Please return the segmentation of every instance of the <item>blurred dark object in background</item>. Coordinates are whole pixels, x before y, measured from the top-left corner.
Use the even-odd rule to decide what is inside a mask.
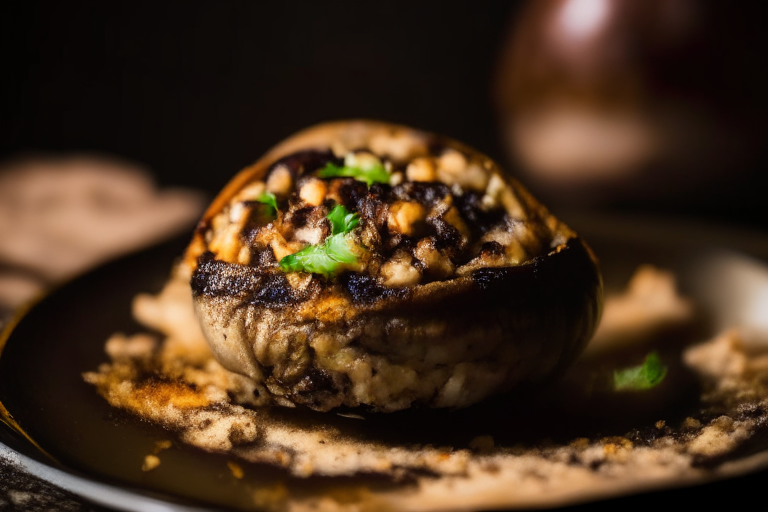
[[[764,147],[765,25],[760,1],[626,0],[536,0],[528,3],[488,1],[445,1],[367,3],[346,1],[310,2],[7,2],[0,4],[0,117],[3,121],[0,160],[32,152],[97,152],[141,163],[154,171],[159,183],[202,188],[213,195],[238,171],[286,136],[314,123],[341,118],[376,118],[451,135],[498,159],[507,150],[498,134],[497,111],[490,93],[502,49],[506,49],[500,84],[502,115],[517,148],[510,168],[555,208],[616,203],[634,211],[715,215],[720,220],[748,222],[768,228],[768,219],[760,207],[768,150]]]
[[[97,151],[140,162],[154,170],[161,185],[172,184],[199,187],[214,195],[237,171],[259,158],[268,148],[295,132],[316,123],[343,118],[375,118],[401,123],[454,136],[496,157],[499,153],[489,86],[504,29],[517,3],[482,0],[471,3],[446,1],[399,1],[376,3],[344,1],[232,2],[65,2],[3,3],[0,7],[0,59],[3,79],[0,83],[0,114],[5,129],[0,141],[0,159],[30,151]]]
[[[496,90],[504,136],[513,160],[519,164],[525,182],[553,205],[619,207],[623,210],[708,215],[721,220],[737,220],[767,226],[763,203],[766,168],[766,83],[762,70],[766,63],[766,34],[765,3],[748,1],[724,2],[693,0],[531,0],[513,26],[502,57]]]

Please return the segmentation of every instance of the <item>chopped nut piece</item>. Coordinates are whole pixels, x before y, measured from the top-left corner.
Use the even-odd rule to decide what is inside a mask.
[[[270,241],[270,246],[272,249],[275,257],[277,261],[288,255],[293,254],[301,250],[305,246],[300,242],[287,243],[282,237],[280,239],[276,238]]]
[[[483,206],[488,209],[497,207],[500,202],[500,197],[506,186],[502,179],[494,173],[489,180],[487,185],[486,192],[482,199]]]
[[[210,245],[211,250],[218,253],[218,258],[226,262],[235,263],[237,262],[241,247],[240,238],[240,232],[241,228],[239,224],[231,224],[224,230],[216,234]]]
[[[446,222],[447,222],[459,231],[464,238],[469,238],[471,234],[469,229],[459,213],[456,207],[452,207],[445,213],[444,218]]]
[[[247,216],[249,212],[249,208],[245,204],[241,202],[237,202],[232,205],[229,212],[229,219],[231,223],[235,223],[240,224],[244,221]]]
[[[474,190],[479,192],[485,191],[489,181],[489,174],[482,166],[474,162],[469,163],[464,155],[458,151],[454,150],[449,150],[444,153],[438,158],[437,172],[439,179],[449,185],[457,184],[466,189]]]
[[[434,162],[431,158],[418,158],[409,163],[406,169],[406,175],[409,180],[419,182],[432,182],[437,180],[437,175]]]
[[[457,183],[466,189],[474,190],[479,192],[485,190],[489,180],[487,172],[483,170],[483,168],[476,164],[470,164],[463,173],[460,173],[457,177]]]
[[[422,221],[426,218],[426,212],[424,208],[421,204],[414,202],[396,202],[390,207],[388,215],[387,222],[390,231],[398,232],[410,236],[414,234],[415,230],[415,223]]]
[[[346,155],[344,162],[345,166],[358,168],[359,169],[368,170],[383,164],[377,156],[367,152],[358,152],[356,153],[350,153]]]
[[[296,230],[294,234],[296,239],[300,241],[311,245],[318,244],[322,241],[323,237],[323,232],[322,228],[318,227],[312,227],[306,226]]]
[[[417,259],[424,265],[427,272],[435,277],[440,278],[447,277],[453,274],[454,270],[454,266],[449,257],[439,251],[436,247],[434,238],[426,238],[419,241],[414,252]]]
[[[498,207],[501,204],[504,208],[513,219],[522,220],[526,220],[527,216],[525,211],[520,206],[519,201],[513,192],[497,174],[490,177],[485,190],[485,194],[482,199],[482,205],[487,209]]]
[[[250,263],[251,255],[250,248],[244,244],[240,249],[238,255],[237,262],[242,265],[247,265]]]
[[[218,214],[211,219],[211,227],[214,234],[220,232],[228,227],[230,223],[228,213],[229,209],[225,208],[222,212]]]
[[[411,265],[412,259],[410,255],[404,251],[398,251],[393,258],[381,267],[381,275],[384,280],[384,284],[389,287],[397,287],[410,286],[416,284],[420,281],[421,275],[419,271]]]
[[[439,180],[449,185],[460,182],[461,176],[465,171],[467,167],[467,162],[466,157],[456,150],[448,150],[437,159],[437,172]]]
[[[527,220],[527,215],[525,211],[521,206],[519,201],[515,196],[514,192],[510,188],[506,187],[500,195],[500,201],[511,218],[518,220]]]
[[[395,186],[403,182],[404,178],[403,173],[401,172],[396,172],[391,174],[389,182],[390,186]]]
[[[267,190],[272,193],[278,195],[286,195],[290,193],[293,183],[293,181],[290,170],[285,166],[282,165],[274,169],[273,169],[266,183]]]
[[[457,175],[465,170],[467,166],[467,161],[465,156],[458,151],[454,150],[446,150],[439,158],[438,164],[441,172],[445,172],[452,175]]]
[[[315,179],[310,179],[302,187],[299,194],[301,199],[313,206],[318,206],[322,204],[327,193],[327,185],[323,180]]]
[[[312,279],[312,274],[306,273],[287,273],[286,276],[287,279],[292,288],[297,289],[304,289],[311,283]]]

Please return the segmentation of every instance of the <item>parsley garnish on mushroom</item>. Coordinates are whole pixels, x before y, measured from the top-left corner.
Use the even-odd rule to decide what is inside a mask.
[[[350,233],[359,225],[359,214],[349,213],[343,205],[336,205],[327,217],[331,223],[332,234],[321,244],[311,245],[296,253],[283,257],[279,263],[281,269],[286,272],[307,272],[320,274],[326,277],[330,277],[343,269],[345,264],[357,263],[359,251]]]
[[[365,182],[369,187],[374,183],[389,183],[390,174],[384,166],[379,158],[369,153],[349,153],[345,158],[343,166],[338,166],[330,162],[318,172],[317,176],[323,178],[346,177],[351,177],[359,181]]]
[[[277,212],[277,197],[271,192],[262,192],[260,196],[256,200],[262,204],[266,205],[272,209],[271,212],[274,216]]]
[[[277,201],[276,197],[273,193],[264,191],[257,199],[258,202],[263,204],[266,206],[267,214],[271,217],[275,217],[278,209]]]

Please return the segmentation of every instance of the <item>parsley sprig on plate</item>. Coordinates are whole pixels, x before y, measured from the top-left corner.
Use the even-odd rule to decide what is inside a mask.
[[[665,377],[668,369],[661,361],[657,352],[653,351],[647,355],[644,361],[641,365],[614,371],[614,391],[638,391],[650,389],[661,383]]]
[[[332,233],[323,243],[309,246],[296,253],[283,257],[279,263],[281,269],[286,272],[307,272],[320,274],[326,277],[330,277],[343,269],[345,264],[352,264],[358,261],[358,251],[350,232],[359,225],[359,214],[349,213],[343,205],[336,205],[327,217],[331,223]]]

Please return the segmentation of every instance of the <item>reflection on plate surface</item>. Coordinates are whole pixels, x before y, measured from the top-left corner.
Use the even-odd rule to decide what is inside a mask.
[[[104,341],[114,332],[134,333],[143,329],[132,320],[129,306],[135,293],[160,290],[174,259],[183,249],[186,237],[109,264],[59,289],[31,310],[11,333],[0,359],[0,400],[23,429],[85,487],[72,490],[96,500],[100,499],[88,491],[88,481],[98,481],[129,489],[132,496],[159,495],[165,503],[206,504],[246,509],[253,506],[254,485],[266,487],[284,481],[291,492],[310,493],[361,483],[376,490],[402,484],[375,476],[297,479],[289,477],[284,471],[265,465],[244,465],[245,478],[236,478],[225,456],[205,453],[176,442],[172,433],[140,421],[108,405],[81,377],[81,373],[93,370],[106,360],[103,350]],[[702,306],[707,326],[679,335],[702,340],[733,324],[764,330],[768,271],[764,263],[739,253],[717,251],[723,240],[701,236],[694,240],[690,230],[671,232],[659,225],[621,224],[576,225],[601,259],[607,289],[621,287],[638,264],[649,263],[673,270],[680,279],[682,290]],[[336,426],[398,443],[427,443],[465,448],[473,436],[491,434],[499,444],[537,443],[546,438],[555,443],[590,436],[623,435],[633,428],[651,426],[662,417],[670,423],[682,421],[694,407],[695,388],[648,408],[620,409],[626,405],[611,402],[612,411],[586,410],[566,421],[550,421],[553,411],[530,401],[499,398],[464,411],[393,414],[376,423],[313,413],[279,412],[295,422],[327,421]],[[702,504],[716,492],[756,493],[750,487],[764,472],[688,490],[664,491]],[[1,440],[21,453],[52,465],[30,443],[6,429]],[[145,455],[158,451],[158,443],[171,440],[173,445],[162,452],[162,465],[150,472],[141,471]],[[762,452],[761,433],[749,447],[753,452]],[[633,499],[635,504],[661,499],[658,495]],[[516,417],[526,417],[526,424],[510,430]],[[126,509],[147,510],[143,505],[125,504]],[[617,503],[605,500],[599,505],[615,507]],[[735,454],[737,460],[751,454]]]

